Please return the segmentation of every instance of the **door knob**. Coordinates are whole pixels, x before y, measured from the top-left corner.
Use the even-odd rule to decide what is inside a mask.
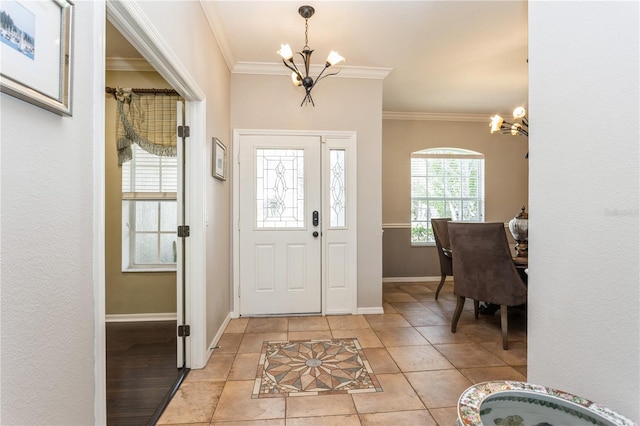
[[[312,235],[313,235],[313,237],[317,238],[319,234],[317,231],[314,231]]]

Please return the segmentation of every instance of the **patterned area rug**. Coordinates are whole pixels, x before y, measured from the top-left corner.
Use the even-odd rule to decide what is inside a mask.
[[[370,392],[381,392],[382,389],[356,339],[333,339],[331,340],[294,341],[280,341],[264,342],[253,390],[252,398],[322,395]]]

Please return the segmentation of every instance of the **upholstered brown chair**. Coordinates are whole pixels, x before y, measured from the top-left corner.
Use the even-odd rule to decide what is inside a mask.
[[[445,282],[446,276],[453,276],[452,259],[450,256],[445,255],[443,248],[444,249],[450,250],[450,245],[447,224],[452,218],[441,218],[437,219],[431,219],[432,228],[438,253],[441,273],[441,280],[436,291],[435,297],[436,301],[440,292]]]
[[[457,297],[457,304],[451,324],[451,331],[455,334],[458,321],[464,306],[465,298],[470,298],[474,300],[474,313],[478,319],[478,301],[500,305],[500,309],[503,349],[508,349],[508,335],[507,307],[521,305],[527,302],[527,287],[513,262],[503,223],[471,223],[449,222],[448,227],[453,259],[454,287],[454,293]]]

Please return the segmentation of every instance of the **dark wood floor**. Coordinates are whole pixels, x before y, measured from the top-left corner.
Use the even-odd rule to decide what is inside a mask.
[[[146,425],[152,420],[157,410],[180,376],[181,370],[176,367],[176,321],[155,322],[106,323],[106,346],[107,425]]]

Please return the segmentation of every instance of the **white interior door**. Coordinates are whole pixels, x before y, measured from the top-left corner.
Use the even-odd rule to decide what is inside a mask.
[[[186,246],[185,237],[177,238],[176,251],[177,258],[176,267],[176,296],[177,304],[176,308],[177,320],[177,328],[186,324],[185,294],[186,278]],[[177,196],[177,208],[178,212],[177,217],[178,226],[185,225],[186,217],[185,213],[186,209],[186,171],[185,167],[186,159],[186,136],[182,135],[178,131],[177,142],[178,175]],[[186,366],[186,341],[187,337],[177,337],[177,354],[176,359],[177,367],[182,368]],[[177,124],[178,128],[187,125],[186,111],[182,101],[177,101]]]
[[[321,286],[322,222],[321,211],[321,136],[281,135],[243,135],[239,144],[239,235],[239,277],[240,315],[251,315],[320,313],[322,309]]]

